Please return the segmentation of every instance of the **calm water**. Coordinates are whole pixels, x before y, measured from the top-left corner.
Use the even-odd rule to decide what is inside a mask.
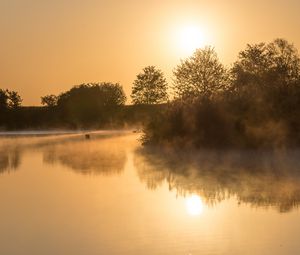
[[[300,254],[300,212],[297,208],[300,201],[300,151],[271,152],[221,152],[205,151],[184,153],[141,149],[135,133],[101,132],[92,135],[90,140],[86,140],[82,134],[62,134],[55,136],[38,137],[14,136],[0,138],[0,255],[75,255],[118,254],[123,255],[188,254],[247,254],[251,255]]]

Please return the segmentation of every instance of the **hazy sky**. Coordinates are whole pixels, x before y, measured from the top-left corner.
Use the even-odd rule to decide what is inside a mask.
[[[263,41],[267,42],[279,37],[285,38],[294,43],[296,47],[300,50],[300,0],[254,0],[250,1],[234,0],[205,0],[201,1],[179,0],[75,0],[0,0],[0,88],[6,88],[18,91],[24,99],[24,105],[40,105],[40,96],[48,94],[57,94],[70,88],[74,85],[90,82],[105,81],[118,82],[123,85],[129,99],[132,82],[144,66],[155,65],[161,69],[170,81],[173,68],[179,63],[179,59],[186,57],[195,45],[187,42],[189,36],[186,32],[195,29],[200,35],[199,47],[208,44],[215,46],[221,60],[228,65],[234,61],[239,51],[245,48],[246,43],[253,43]]]

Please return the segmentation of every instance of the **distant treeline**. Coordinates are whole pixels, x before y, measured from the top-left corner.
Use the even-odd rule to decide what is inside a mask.
[[[89,128],[120,127],[143,124],[144,132],[142,138],[143,143],[149,145],[163,145],[175,147],[195,147],[218,148],[238,147],[253,148],[289,146],[300,146],[300,59],[297,49],[284,39],[277,39],[270,43],[248,44],[245,49],[240,52],[236,61],[228,69],[220,62],[214,49],[210,47],[196,50],[192,56],[183,60],[173,71],[173,82],[169,87],[162,71],[153,66],[146,67],[137,76],[133,83],[131,97],[133,105],[125,106],[126,97],[121,85],[112,83],[92,83],[75,86],[69,90],[58,95],[49,95],[41,97],[41,102],[45,107],[21,107],[22,100],[16,91],[0,90],[0,128],[5,129],[43,128]]]
[[[126,96],[122,88],[119,84],[107,83],[92,83],[88,84],[83,84],[75,86],[68,91],[64,92],[57,96],[53,95],[49,95],[41,97],[41,103],[45,106],[37,107],[21,107],[22,99],[16,91],[0,90],[0,129],[5,130],[32,129],[45,129],[62,128],[66,129],[105,128],[125,128],[131,126],[140,126],[145,122],[163,106],[163,104],[150,105],[141,103],[137,105],[125,105]]]

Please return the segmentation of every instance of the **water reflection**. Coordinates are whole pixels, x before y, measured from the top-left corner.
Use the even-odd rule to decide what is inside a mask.
[[[192,216],[196,216],[201,214],[203,210],[204,206],[202,200],[198,195],[192,194],[186,198],[186,209],[188,214]]]
[[[110,139],[98,139],[86,141],[70,141],[58,144],[54,144],[44,147],[43,152],[43,159],[45,163],[52,164],[61,164],[81,174],[102,174],[107,175],[120,173],[124,170],[124,166],[126,162],[126,149],[120,138],[112,138]]]
[[[256,207],[274,207],[281,212],[287,212],[299,206],[300,200],[300,161],[298,160],[300,156],[300,151],[269,152],[263,151],[258,152],[248,151],[236,151],[224,152],[220,151],[216,152],[212,151],[190,152],[174,152],[150,149],[146,150],[137,150],[134,161],[140,180],[146,184],[149,189],[155,189],[166,182],[169,186],[169,190],[176,190],[177,194],[186,196],[189,194],[196,194],[202,198],[204,203],[208,205],[212,205],[231,197],[235,197],[239,203],[246,203]],[[193,197],[189,203],[190,212],[200,210],[201,204],[196,202],[199,198]]]
[[[10,149],[1,147],[3,148],[0,148],[0,174],[3,173],[17,170],[20,164],[21,160],[20,153],[20,149],[17,147],[10,148]]]
[[[31,154],[35,152],[42,153],[44,163],[53,165],[58,164],[65,166],[80,174],[101,174],[106,175],[120,173],[124,170],[124,166],[126,162],[126,141],[126,136],[121,136],[114,132],[106,132],[108,133],[93,134],[92,139],[88,140],[85,139],[84,135],[66,135],[50,137],[39,137],[7,138],[1,139],[0,154],[0,173],[7,173],[12,170],[17,170],[21,163],[23,153],[28,152]]]
[[[113,136],[93,135],[90,140],[86,140],[83,135],[70,135],[48,138],[15,139],[2,141],[0,148],[0,173],[4,174],[18,169],[22,160],[22,155],[27,151],[29,156],[36,152],[41,153],[45,164],[65,166],[76,173],[94,175],[106,175],[122,173],[127,160],[126,151],[133,151],[133,162],[140,180],[150,189],[155,189],[167,182],[170,190],[175,190],[178,195],[186,196],[186,211],[192,215],[201,213],[204,205],[213,205],[231,197],[235,197],[239,203],[246,203],[256,207],[275,207],[281,212],[287,212],[299,206],[300,200],[300,150],[275,152],[267,151],[218,151],[178,152],[154,149],[144,149],[134,150],[138,144],[134,135],[130,135]]]

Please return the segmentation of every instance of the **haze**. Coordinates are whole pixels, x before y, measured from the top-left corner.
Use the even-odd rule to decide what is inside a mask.
[[[187,49],[182,46],[181,30],[185,27],[197,27],[202,37],[199,43],[199,48],[206,44],[213,45],[224,63],[229,65],[235,58],[240,50],[244,49],[246,44],[272,40],[277,37],[284,38],[294,43],[296,47],[300,48],[300,36],[297,32],[300,25],[299,11],[300,7],[300,2],[295,0],[239,1],[181,1],[133,0],[129,1],[63,0],[44,1],[30,0],[0,0],[0,29],[1,33],[0,50],[0,87],[18,91],[23,98],[23,105],[40,105],[40,96],[48,94],[56,94],[69,89],[74,85],[86,82],[107,81],[118,82],[122,85],[129,96],[133,80],[143,67],[149,65],[155,65],[163,70],[170,82],[172,70],[182,57],[186,57],[191,48]],[[197,47],[192,42],[190,47]]]

